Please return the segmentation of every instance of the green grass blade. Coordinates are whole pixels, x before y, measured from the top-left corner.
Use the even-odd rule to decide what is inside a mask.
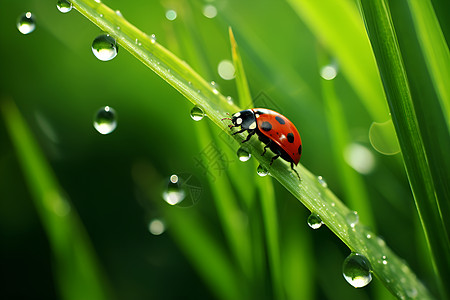
[[[405,297],[413,291],[419,299],[431,299],[429,292],[400,258],[392,252],[382,240],[378,238],[363,225],[364,219],[354,227],[348,222],[347,217],[352,212],[329,190],[321,186],[316,177],[300,164],[297,169],[302,178],[301,182],[285,162],[278,160],[271,166],[269,157],[260,155],[262,151],[261,143],[254,138],[247,143],[248,149],[259,162],[270,171],[271,175],[281,183],[284,187],[310,210],[318,213],[323,221],[350,249],[366,256],[371,262],[374,274],[398,297]],[[220,128],[230,134],[227,123],[221,121],[227,112],[239,109],[228,103],[224,97],[218,93],[213,91],[207,82],[203,79],[186,64],[160,45],[152,42],[147,36],[104,5],[90,1],[73,0],[74,6],[102,29],[110,32],[124,48],[137,57],[184,95],[191,102],[202,107],[212,121]],[[243,133],[232,137],[239,143],[246,137]],[[388,264],[383,264],[379,259],[384,256],[388,257]],[[142,42],[142,46],[134,44],[136,39]]]
[[[429,165],[426,153],[427,145],[424,145],[423,138],[430,138],[422,132],[415,109],[415,101],[412,97],[404,64],[401,51],[399,47],[389,8],[385,1],[368,1],[362,0],[361,5],[369,35],[382,78],[397,134],[400,143],[407,173],[424,230],[431,251],[433,265],[437,272],[437,282],[441,287],[443,297],[449,291],[444,291],[444,284],[450,280],[450,248],[445,227],[442,221],[437,201],[436,186],[440,182],[435,182],[430,169],[434,167]],[[444,136],[444,143],[448,142],[448,136]],[[446,157],[440,157],[445,161]]]
[[[320,1],[298,0],[287,0],[294,10],[309,27],[321,40],[338,61],[343,73],[349,81],[362,100],[367,110],[370,114],[373,120],[385,121],[387,117],[387,110],[384,101],[384,97],[380,80],[363,25],[357,10],[352,1],[344,0],[330,0]]]
[[[40,219],[47,234],[54,257],[55,263],[55,278],[62,298],[67,300],[86,299],[114,299],[103,275],[92,246],[74,207],[69,202],[39,148],[23,118],[12,100],[6,99],[1,99],[0,106],[0,111],[5,121],[20,162]]]

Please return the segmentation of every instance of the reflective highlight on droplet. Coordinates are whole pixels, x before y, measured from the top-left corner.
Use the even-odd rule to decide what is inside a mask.
[[[183,201],[186,196],[186,193],[180,181],[178,176],[175,174],[170,176],[167,188],[163,193],[163,198],[167,203],[171,205],[175,205]]]
[[[92,44],[92,51],[95,56],[100,60],[103,61],[107,61],[111,60],[116,57],[116,56],[118,52],[118,47],[115,39],[108,34],[102,34],[95,38]]]
[[[235,78],[235,69],[233,63],[229,60],[223,60],[219,63],[218,68],[218,70],[219,76],[225,80],[230,80],[234,78]]]
[[[171,9],[172,10],[167,10],[165,15],[168,20],[172,21],[176,19],[177,18],[177,14],[176,11]]]
[[[117,126],[117,118],[116,113],[114,109],[108,106],[105,106],[98,110],[94,118],[94,126],[96,130],[100,133],[104,135],[109,134],[115,130]]]
[[[34,31],[36,27],[35,21],[34,17],[31,12],[26,12],[18,18],[17,23],[17,27],[19,31],[23,34],[28,34]]]
[[[237,151],[237,155],[240,161],[244,162],[248,161],[251,157],[251,154],[247,151],[241,147]]]
[[[266,176],[267,174],[268,176],[268,171],[264,166],[260,165],[257,168],[257,174],[262,177]]]
[[[159,219],[153,219],[153,220],[149,222],[148,227],[149,232],[154,235],[161,235],[165,230],[165,224]]]
[[[73,6],[72,3],[67,0],[58,0],[57,3],[57,7],[59,11],[63,13],[67,13],[67,12],[71,11]]]
[[[307,222],[310,228],[315,229],[317,229],[321,227],[323,223],[319,215],[315,213],[313,213],[308,217]]]
[[[342,272],[344,277],[349,284],[356,288],[366,287],[371,281],[372,279],[370,262],[368,260],[364,255],[357,253],[352,253],[344,260]]]
[[[214,5],[208,4],[209,5],[205,5],[203,9],[203,15],[208,18],[213,18],[217,16],[217,9]]]
[[[375,150],[382,154],[387,155],[394,155],[400,152],[400,148],[392,120],[391,118],[387,121],[382,123],[374,122],[371,125],[369,131],[369,139],[372,146]]]
[[[191,111],[190,114],[191,118],[195,121],[199,121],[202,120],[205,115],[203,111],[200,107],[196,106],[194,106]]]

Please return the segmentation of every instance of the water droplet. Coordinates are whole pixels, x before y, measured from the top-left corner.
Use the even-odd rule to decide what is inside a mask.
[[[211,81],[210,86],[211,84],[212,90],[212,92],[217,95],[218,93],[219,95],[219,86],[215,81]]]
[[[104,15],[102,14],[98,15],[101,17],[99,18],[103,18]]]
[[[375,150],[382,154],[387,155],[394,155],[400,152],[400,148],[398,140],[396,134],[392,119],[390,119],[383,123],[373,122],[370,127],[369,132],[369,139],[372,146]]]
[[[200,107],[196,106],[194,106],[191,111],[190,114],[191,118],[195,121],[199,121],[202,120],[205,115],[203,111]]]
[[[317,229],[321,227],[323,223],[319,215],[315,213],[313,213],[308,217],[307,221],[308,225],[313,229]]]
[[[233,63],[229,60],[222,60],[218,65],[218,70],[219,76],[225,80],[230,80],[234,78],[235,78],[235,69]]]
[[[171,205],[175,205],[183,201],[186,195],[186,193],[178,176],[174,174],[170,176],[167,188],[163,193],[163,198],[167,203]]]
[[[415,287],[411,287],[406,290],[406,294],[409,298],[414,299],[417,297],[418,293],[417,289]]]
[[[364,146],[360,144],[356,143],[351,143],[353,144],[348,145],[345,150],[344,157],[346,161],[353,169],[362,174],[368,174],[374,170],[375,164],[375,159],[371,151]]]
[[[349,284],[356,288],[365,287],[370,283],[372,279],[370,262],[368,260],[364,255],[357,253],[352,253],[344,260],[342,272],[344,277]]]
[[[17,27],[19,31],[23,34],[28,34],[34,31],[36,26],[34,17],[31,12],[26,12],[18,18],[17,23]]]
[[[230,104],[234,104],[233,98],[231,96],[227,96],[226,98],[228,103]]]
[[[108,34],[102,34],[95,38],[92,44],[92,51],[95,56],[100,60],[104,61],[108,61],[116,57],[116,56],[118,52],[118,47],[115,39]]]
[[[153,219],[153,220],[149,222],[148,227],[149,232],[154,235],[161,235],[165,230],[165,226],[164,222],[159,219]]]
[[[172,10],[167,10],[165,15],[168,20],[172,21],[176,19],[177,18],[177,14],[176,11],[171,9]]]
[[[117,126],[117,120],[116,113],[114,109],[108,106],[105,106],[98,110],[94,118],[94,126],[96,130],[100,133],[105,135],[110,133],[114,131]]]
[[[384,254],[381,258],[381,259],[382,260],[378,261],[384,265],[387,265],[388,263],[387,258]]]
[[[260,165],[257,168],[257,174],[262,177],[266,176],[267,174],[268,176],[268,171],[264,166]]]
[[[208,4],[209,5],[205,5],[203,9],[203,15],[208,18],[213,18],[217,16],[217,9],[214,5]]]
[[[59,11],[63,13],[67,13],[67,12],[71,11],[72,7],[73,7],[71,2],[67,0],[58,0],[57,3],[57,7]]]
[[[321,68],[320,73],[321,77],[326,80],[330,80],[334,79],[337,75],[337,66],[334,64],[329,64],[331,65],[327,65]]]
[[[370,233],[366,235],[367,239],[371,239],[372,237],[372,235]]]
[[[150,37],[151,42],[153,45],[156,41],[156,35],[154,34],[153,33]]]
[[[244,162],[248,161],[251,157],[251,154],[243,148],[242,147],[237,150],[237,155],[240,161]]]
[[[327,188],[327,184],[326,182],[322,176],[318,176],[318,180],[322,187]]]
[[[355,211],[354,211],[347,214],[346,219],[349,224],[352,228],[356,226],[356,225],[359,221],[359,216],[357,212]]]
[[[120,10],[116,10],[115,12],[117,16],[124,18],[123,17],[123,16]]]

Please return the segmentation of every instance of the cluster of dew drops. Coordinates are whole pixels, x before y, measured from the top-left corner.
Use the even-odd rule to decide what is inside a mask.
[[[369,261],[363,254],[353,252],[343,261],[342,272],[344,277],[347,282],[356,288],[364,287],[370,283],[372,279],[372,269]],[[91,49],[94,55],[101,61],[109,61],[116,57],[118,52],[118,46],[115,39],[108,34],[101,34],[94,39]],[[104,135],[113,132],[117,126],[117,115],[115,110],[109,106],[103,106],[95,114],[93,123],[94,127],[99,133]],[[32,33],[36,27],[36,23],[34,15],[30,12],[27,12],[18,17],[17,26],[19,32],[25,35]],[[183,191],[178,191],[176,183],[173,179],[175,175],[171,175],[171,188],[170,193],[163,194],[163,198],[169,203],[173,205],[174,197],[179,203],[184,197]],[[219,63],[218,71],[220,76],[225,80],[229,80],[233,79],[234,69],[233,65],[229,60],[224,60]],[[149,230],[152,234],[157,235],[161,234],[165,230],[163,221],[156,219],[149,222]],[[313,229],[319,229],[323,224],[322,220],[318,214],[313,212],[307,219],[308,225]],[[336,76],[336,66],[332,65],[327,65],[321,71],[321,75],[324,79],[331,80]],[[62,13],[67,13],[71,11],[73,7],[71,2],[67,0],[57,0],[57,9]],[[194,106],[190,112],[191,118],[195,121],[199,121],[203,119],[205,115],[204,111],[198,106]],[[251,155],[245,148],[241,147],[237,150],[237,157],[242,162],[250,161]],[[211,5],[204,6],[203,14],[209,18],[214,18],[217,13],[217,9]],[[358,221],[358,216],[355,211],[347,216],[347,220],[353,229]],[[257,174],[260,176],[265,176],[269,174],[268,170],[262,165],[257,166]],[[166,18],[171,21],[175,20],[178,14],[173,10],[166,11]],[[327,184],[322,176],[318,176],[318,182],[322,187],[327,188]],[[218,94],[218,87],[214,80],[211,84],[213,92]],[[385,266],[388,262],[385,255],[380,261]],[[154,43],[156,38],[153,33],[150,40]],[[227,96],[227,100],[232,104],[232,98]],[[118,10],[117,15],[121,15]]]

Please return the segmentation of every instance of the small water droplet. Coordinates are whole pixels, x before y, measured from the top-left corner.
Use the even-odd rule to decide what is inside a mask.
[[[153,45],[156,41],[156,35],[154,34],[153,33],[150,37],[151,42]]]
[[[153,220],[149,222],[148,227],[149,232],[154,235],[161,235],[165,230],[165,226],[164,222],[159,219],[153,219]]]
[[[227,96],[226,98],[228,103],[230,104],[234,104],[233,98],[231,96]]]
[[[322,187],[327,188],[327,184],[325,180],[322,176],[318,176],[318,178],[317,176],[318,180]]]
[[[215,81],[211,81],[210,86],[211,84],[212,90],[212,92],[217,95],[218,93],[219,95],[219,86]]]
[[[208,4],[209,5],[205,5],[203,9],[203,15],[208,18],[213,18],[217,16],[217,9],[214,5]]]
[[[390,119],[383,123],[373,122],[370,127],[369,132],[369,139],[372,146],[375,150],[382,154],[387,155],[394,155],[400,152],[400,148],[398,140],[396,134],[392,119]]]
[[[101,17],[99,18],[103,18],[104,15],[102,14],[98,15]]]
[[[165,15],[168,20],[172,21],[176,19],[177,18],[177,14],[176,11],[171,9],[172,10],[167,10]]]
[[[372,279],[370,262],[368,260],[364,255],[357,253],[352,252],[344,261],[342,271],[344,277],[349,284],[356,288],[365,287],[370,283]]]
[[[203,111],[200,107],[196,106],[194,106],[191,110],[190,114],[191,118],[195,121],[199,121],[202,120],[205,115]]]
[[[92,50],[93,54],[100,60],[105,61],[113,60],[111,59],[115,58],[118,52],[118,47],[115,39],[108,34],[102,34],[97,37],[94,40],[92,44]]]
[[[257,174],[262,177],[266,176],[267,174],[268,176],[268,171],[264,166],[260,165],[257,168]]]
[[[114,131],[117,126],[117,118],[116,113],[114,109],[108,106],[105,106],[98,110],[94,118],[94,126],[96,130],[100,133],[105,135],[110,133]]]
[[[330,80],[334,79],[337,75],[337,66],[334,64],[329,64],[331,65],[327,65],[321,68],[320,73],[321,77],[326,80]]]
[[[115,12],[117,16],[124,18],[123,17],[123,16],[120,10],[116,10]]]
[[[59,11],[63,13],[67,13],[67,12],[71,11],[73,6],[71,2],[67,0],[58,0],[57,3],[57,7]]]
[[[243,148],[242,147],[237,150],[237,155],[240,161],[244,162],[248,161],[251,157],[251,154]]]
[[[34,31],[36,27],[35,21],[34,17],[31,12],[26,12],[18,18],[17,23],[17,27],[19,31],[23,34],[28,34]]]
[[[180,183],[179,177],[175,174],[170,176],[168,184],[166,189],[163,193],[163,198],[167,203],[171,205],[175,205],[183,201],[186,196],[186,192],[183,187],[181,181]]]
[[[359,221],[359,216],[357,212],[356,211],[352,211],[354,212],[351,212],[346,215],[346,219],[349,224],[352,228],[356,226],[356,225]]]
[[[313,213],[308,217],[307,221],[308,225],[313,229],[317,229],[321,227],[323,223],[319,215],[315,213]]]
[[[378,261],[384,265],[387,265],[388,263],[387,258],[384,254],[381,258],[381,259],[382,260]]]
[[[225,80],[230,80],[234,78],[235,78],[235,69],[233,63],[229,60],[222,60],[218,65],[218,72],[219,76]]]
[[[367,239],[371,239],[372,237],[372,235],[370,234],[368,234],[366,235]]]

